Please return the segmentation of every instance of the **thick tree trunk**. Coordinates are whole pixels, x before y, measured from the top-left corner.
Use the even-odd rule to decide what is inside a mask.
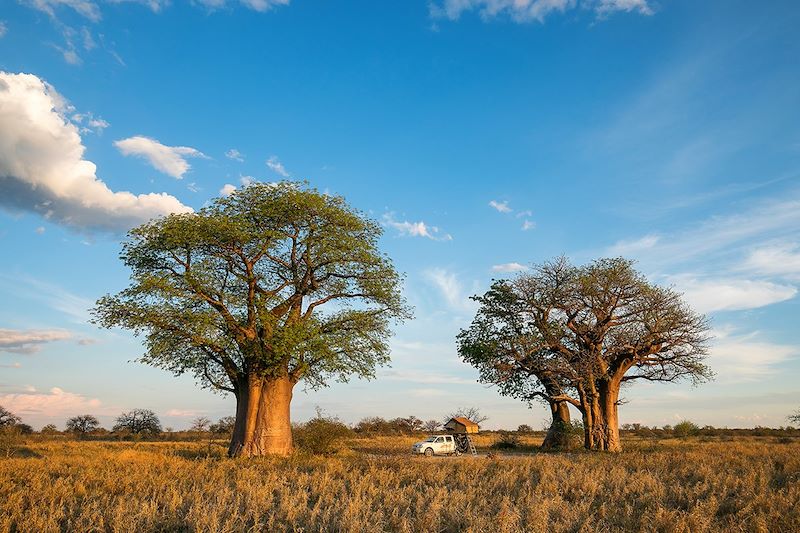
[[[584,419],[586,442],[586,449],[614,452],[622,451],[619,434],[618,413],[618,403],[620,388],[619,380],[613,379],[609,381],[605,380],[600,382],[587,403],[588,411]]]
[[[550,405],[552,418],[552,422],[541,446],[542,449],[547,450],[562,448],[568,448],[570,444],[570,435],[571,425],[570,414],[567,402],[551,402]]]
[[[228,454],[233,457],[248,457],[270,455],[287,456],[293,451],[290,415],[290,407],[294,383],[289,377],[267,378],[249,376],[240,383],[237,398],[236,422]]]

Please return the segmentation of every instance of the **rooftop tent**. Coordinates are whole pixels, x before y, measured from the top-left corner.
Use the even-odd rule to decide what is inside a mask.
[[[456,417],[451,419],[443,426],[448,430],[454,433],[470,434],[479,432],[479,425],[464,417]]]

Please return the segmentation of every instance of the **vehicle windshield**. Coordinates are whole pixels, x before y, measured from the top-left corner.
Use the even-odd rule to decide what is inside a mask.
[[[422,442],[434,442],[436,438],[436,436],[430,436],[424,441]]]

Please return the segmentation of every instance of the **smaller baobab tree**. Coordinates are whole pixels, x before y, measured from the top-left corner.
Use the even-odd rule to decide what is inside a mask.
[[[156,414],[152,410],[142,409],[135,409],[120,415],[116,420],[113,431],[118,432],[127,432],[135,434],[157,434],[161,433],[162,429],[160,421]]]
[[[522,400],[530,404],[536,400],[544,401],[549,405],[551,413],[551,423],[542,445],[544,449],[562,448],[569,443],[570,412],[564,391],[566,385],[574,374],[558,352],[552,352],[546,349],[546,343],[532,321],[531,310],[513,285],[506,281],[496,281],[484,295],[472,297],[479,303],[479,308],[469,328],[462,330],[457,337],[458,351],[463,360],[478,369],[480,381],[498,386],[500,394]]]
[[[96,430],[100,427],[100,421],[94,416],[89,414],[72,417],[66,421],[66,431],[80,436],[84,436]]]
[[[576,407],[583,416],[585,448],[620,452],[618,413],[621,387],[636,381],[671,382],[686,379],[698,384],[714,375],[704,363],[707,352],[708,326],[705,317],[694,312],[674,290],[653,284],[634,269],[631,261],[620,258],[597,260],[585,266],[574,266],[564,258],[538,265],[509,281],[497,281],[483,298],[481,311],[500,323],[492,334],[478,337],[477,351],[471,343],[470,333],[462,334],[462,358],[478,367],[484,380],[499,385],[501,393],[525,399],[542,398],[553,407],[566,402]]]

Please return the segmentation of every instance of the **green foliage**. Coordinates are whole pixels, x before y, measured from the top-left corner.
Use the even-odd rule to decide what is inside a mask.
[[[275,377],[288,375],[295,381],[302,379],[312,388],[324,385],[329,378],[346,381],[349,376],[372,377],[376,366],[388,363],[390,324],[411,315],[400,294],[401,277],[377,247],[382,230],[378,224],[347,205],[341,197],[322,194],[299,183],[283,182],[276,184],[251,184],[195,213],[170,215],[133,229],[124,244],[121,258],[131,270],[132,285],[118,294],[100,298],[94,311],[95,322],[106,327],[122,326],[146,337],[146,351],[140,361],[180,374],[193,373],[203,385],[233,393],[247,376]]]
[[[353,430],[337,418],[326,416],[319,412],[316,417],[303,424],[295,426],[293,430],[293,437],[299,448],[314,454],[323,455],[335,454],[341,447],[342,441],[353,434]]]
[[[359,421],[354,428],[356,432],[365,434],[376,435],[406,435],[416,433],[423,430],[430,431],[434,431],[441,425],[435,421],[424,422],[416,417],[412,415],[408,417],[400,417],[387,420],[381,417],[368,417]]]
[[[684,420],[675,425],[672,429],[674,436],[681,438],[685,438],[691,436],[696,436],[700,431],[700,427],[696,424],[688,420]]]

